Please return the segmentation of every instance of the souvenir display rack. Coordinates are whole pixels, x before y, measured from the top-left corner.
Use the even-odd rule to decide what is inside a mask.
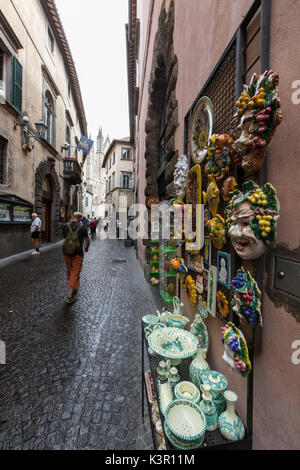
[[[157,445],[156,443],[154,426],[151,419],[151,405],[147,398],[147,391],[145,381],[145,362],[148,361],[152,377],[157,401],[159,406],[159,398],[157,376],[157,368],[161,360],[165,359],[159,355],[153,356],[148,353],[148,342],[144,333],[144,325],[142,321],[142,416],[144,421],[144,401],[146,396],[147,401],[154,447],[157,451]],[[206,432],[205,440],[202,446],[196,449],[196,451],[210,450],[250,450],[252,446],[252,437],[249,436],[246,429],[245,438],[239,441],[231,442],[224,439],[218,430],[211,432]],[[189,368],[192,358],[181,360],[181,363],[178,367],[179,377],[180,375],[180,381],[190,381],[189,372]],[[179,450],[171,444],[166,435],[163,428],[164,439],[165,439],[167,450]],[[159,408],[160,417],[162,425],[164,424],[164,418]],[[146,358],[145,355],[145,349],[146,351]]]
[[[177,253],[177,249],[172,239],[173,235],[174,227],[170,225],[170,230],[171,240],[163,240],[160,232],[159,253],[160,280],[160,292],[161,296],[165,302],[172,302],[174,297],[176,294],[176,273],[171,266],[170,261]],[[160,230],[161,232],[162,227],[160,223]]]

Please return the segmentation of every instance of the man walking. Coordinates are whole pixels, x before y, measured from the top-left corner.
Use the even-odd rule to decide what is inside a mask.
[[[39,255],[40,253],[40,244],[41,224],[41,220],[36,213],[32,213],[32,214],[31,235],[33,244],[35,248],[35,249],[32,253],[32,255]]]
[[[63,235],[65,239],[63,250],[67,271],[68,285],[68,295],[66,301],[68,305],[77,301],[76,296],[80,283],[80,275],[82,267],[84,252],[88,252],[90,244],[89,236],[86,228],[81,224],[82,214],[78,212],[75,212],[69,223],[63,226]]]

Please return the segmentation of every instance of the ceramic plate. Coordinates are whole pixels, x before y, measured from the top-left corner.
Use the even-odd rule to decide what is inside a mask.
[[[213,130],[213,107],[211,102],[209,98],[204,96],[205,97],[201,97],[195,107],[192,118],[191,127],[190,142],[192,158],[195,163],[201,163],[205,158],[207,154],[207,150],[204,148],[207,144],[209,137],[211,137]]]
[[[210,386],[211,390],[219,392],[224,391],[227,387],[228,383],[226,377],[220,373],[215,371],[207,370],[208,371],[204,371],[201,375],[201,380],[204,386],[206,384]]]
[[[187,331],[182,329],[169,327],[157,330],[150,334],[148,338],[148,342],[151,349],[155,351],[159,356],[165,357],[169,359],[182,359],[190,357],[194,355],[197,351],[198,340],[196,339],[194,335]]]

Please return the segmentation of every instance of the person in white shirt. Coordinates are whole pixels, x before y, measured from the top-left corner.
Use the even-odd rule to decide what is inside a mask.
[[[31,232],[32,241],[35,248],[35,251],[32,252],[33,255],[39,255],[40,253],[40,244],[41,224],[41,220],[36,213],[32,213],[32,217]]]

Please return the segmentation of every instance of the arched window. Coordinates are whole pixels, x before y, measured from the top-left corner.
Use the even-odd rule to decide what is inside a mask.
[[[48,90],[45,92],[44,111],[44,120],[47,127],[46,139],[49,143],[55,147],[55,116],[54,101],[50,92]]]

